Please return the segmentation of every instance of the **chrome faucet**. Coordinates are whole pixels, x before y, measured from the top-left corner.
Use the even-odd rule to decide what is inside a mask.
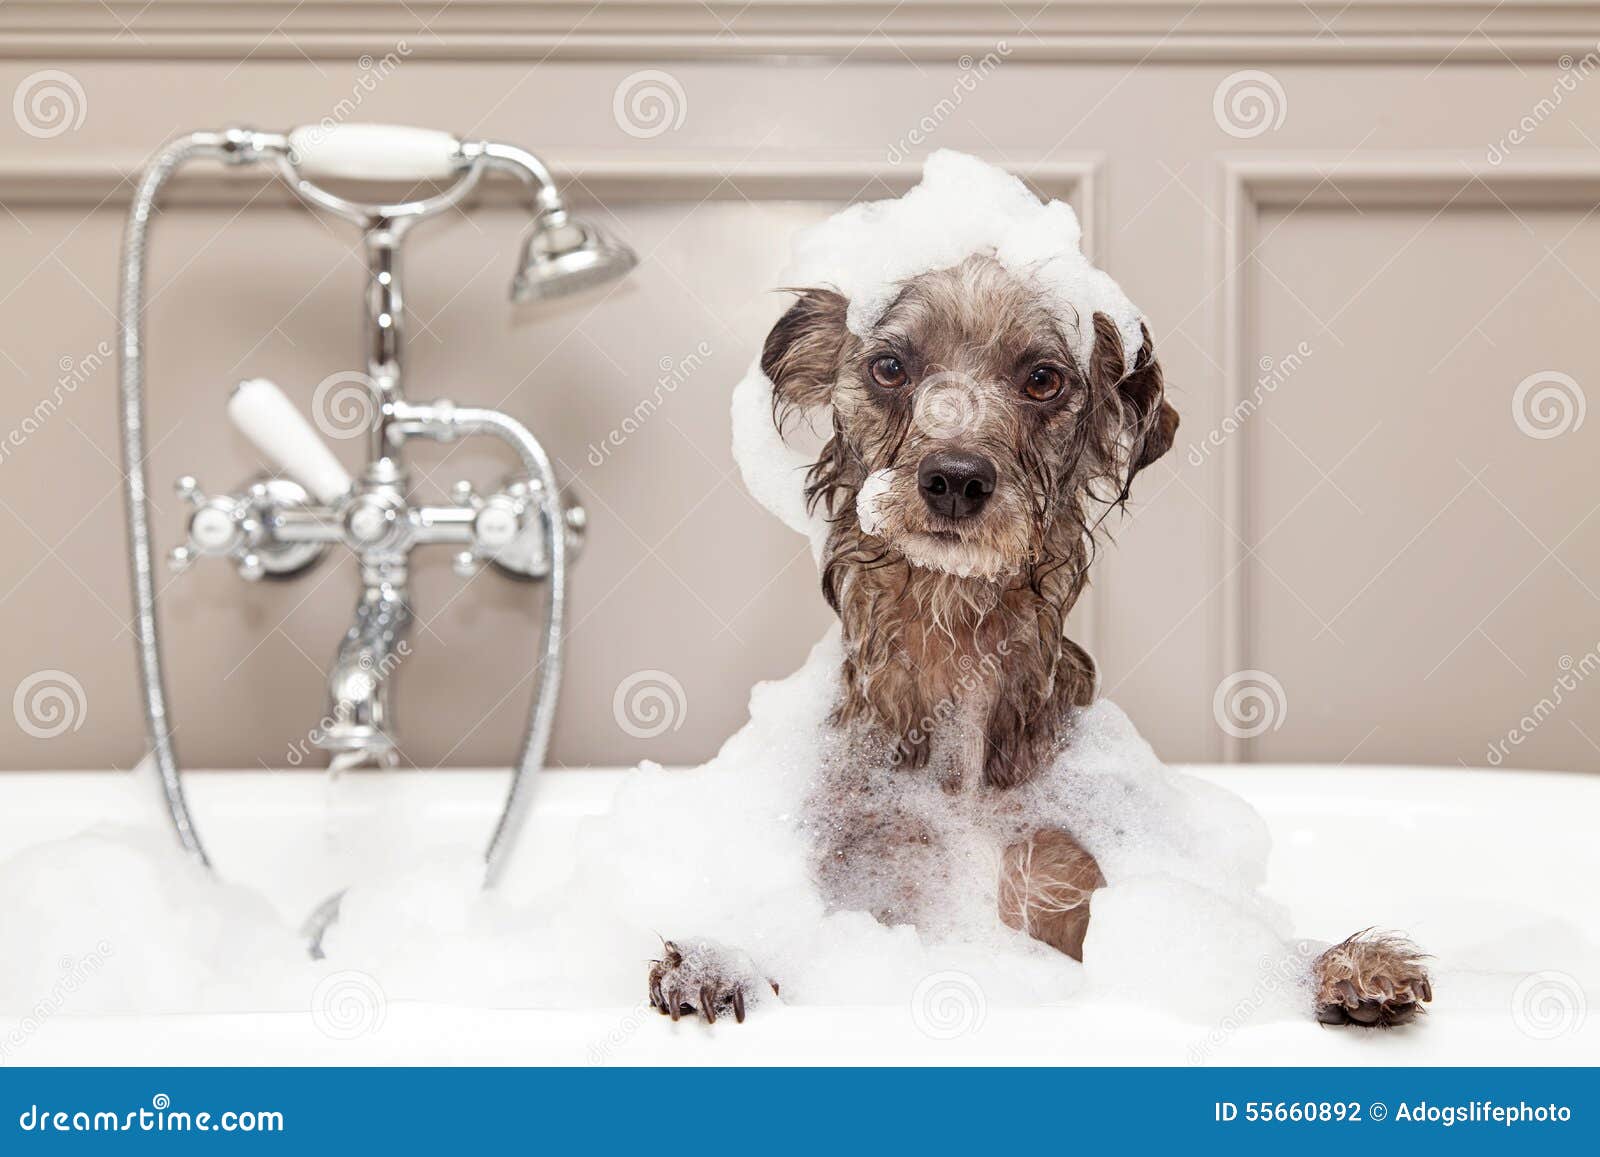
[[[355,620],[340,645],[329,674],[330,724],[315,736],[316,744],[331,753],[334,765],[368,762],[393,766],[397,761],[396,742],[390,730],[389,677],[397,663],[409,653],[406,640],[413,617],[404,588],[377,575],[367,577],[355,611]]]
[[[245,580],[294,577],[316,565],[337,542],[357,555],[362,585],[351,627],[339,646],[329,674],[330,710],[314,737],[336,767],[395,762],[399,746],[390,701],[391,680],[410,648],[409,560],[413,548],[438,543],[455,547],[455,571],[468,577],[486,565],[515,577],[543,580],[545,615],[535,661],[540,679],[504,810],[486,852],[488,883],[499,877],[524,815],[531,773],[543,764],[559,685],[566,565],[580,545],[585,520],[581,507],[564,502],[544,448],[520,422],[498,410],[408,400],[403,385],[402,242],[414,225],[455,207],[492,171],[511,173],[526,185],[533,222],[512,282],[513,300],[544,300],[622,275],[636,263],[631,251],[569,215],[544,164],[517,147],[399,126],[307,126],[282,135],[243,129],[195,133],[170,142],[143,175],[130,213],[123,263],[121,381],[124,458],[138,645],[149,740],[171,818],[184,847],[204,864],[208,860],[185,803],[162,675],[144,472],[143,425],[143,290],[149,226],[159,190],[178,167],[193,157],[272,166],[302,200],[361,228],[369,276],[365,289],[365,373],[356,375],[368,406],[368,461],[358,477],[351,478],[312,427],[274,384],[257,379],[240,383],[228,401],[229,416],[281,472],[225,494],[207,495],[193,478],[179,479],[178,492],[192,505],[186,542],[169,559],[180,570],[201,557],[229,558]],[[447,502],[412,503],[403,448],[415,437],[444,441],[477,434],[496,436],[517,450],[523,467],[486,496],[459,482]],[[441,190],[417,200],[380,204],[351,200],[314,182],[312,178],[434,182]],[[338,910],[335,896],[321,924]]]

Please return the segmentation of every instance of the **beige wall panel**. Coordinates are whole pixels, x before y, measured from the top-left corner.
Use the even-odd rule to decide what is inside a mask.
[[[1600,303],[1589,284],[1600,253],[1600,228],[1587,211],[1496,207],[1352,211],[1348,206],[1263,215],[1254,287],[1257,356],[1280,360],[1297,346],[1310,351],[1238,433],[1248,463],[1245,526],[1254,554],[1246,567],[1248,663],[1280,679],[1288,706],[1282,727],[1251,741],[1250,758],[1480,764],[1492,761],[1564,768],[1594,767],[1600,729],[1600,489],[1589,422],[1577,426],[1585,381],[1591,382]],[[1559,708],[1532,729],[1523,722],[1543,700]]]
[[[0,98],[45,68],[67,71],[82,91],[81,124],[49,137],[0,116],[0,430],[15,428],[51,389],[64,359],[86,366],[83,383],[26,444],[0,462],[0,693],[35,671],[62,668],[84,686],[85,726],[47,741],[7,730],[0,767],[127,764],[141,749],[122,544],[113,363],[94,354],[112,339],[117,250],[127,191],[108,175],[188,128],[245,122],[272,128],[333,116],[443,126],[518,141],[578,178],[572,190],[642,251],[638,274],[599,304],[513,312],[505,302],[518,214],[500,202],[418,234],[409,253],[413,391],[506,405],[552,446],[589,498],[594,535],[575,575],[571,665],[553,754],[559,763],[707,756],[742,718],[750,683],[791,670],[828,619],[800,540],[753,506],[729,473],[727,399],[781,301],[770,293],[792,231],[851,199],[903,189],[928,149],[967,148],[1078,192],[1101,259],[1149,315],[1182,422],[1178,447],[1137,485],[1078,634],[1098,653],[1105,686],[1169,759],[1294,758],[1486,763],[1486,750],[1550,689],[1562,654],[1578,659],[1596,642],[1596,601],[1552,558],[1499,606],[1544,550],[1481,486],[1473,485],[1337,621],[1342,607],[1469,480],[1457,457],[1557,554],[1596,588],[1594,523],[1577,524],[1594,489],[1599,418],[1559,439],[1527,439],[1510,424],[1510,392],[1528,373],[1561,368],[1585,383],[1595,223],[1565,204],[1516,204],[1515,213],[1479,195],[1431,220],[1507,132],[1559,88],[1577,17],[1493,20],[1514,65],[1469,34],[1485,10],[1459,15],[1432,6],[1327,10],[1343,36],[1330,37],[1297,4],[1197,13],[1210,38],[1154,24],[1151,7],[1073,5],[1047,17],[1036,39],[989,4],[908,27],[909,59],[874,41],[831,58],[762,56],[716,30],[669,48],[664,42],[456,35],[475,20],[534,21],[535,5],[475,6],[401,48],[396,36],[248,36],[252,11],[211,12],[206,38],[166,38],[178,6],[162,5],[136,48],[111,28],[0,43]],[[335,370],[353,368],[362,273],[348,231],[198,177],[156,237],[151,474],[164,546],[178,526],[168,481],[183,470],[231,486],[254,460],[222,420],[223,391],[246,373],[276,378],[305,400]],[[345,563],[288,585],[247,587],[218,567],[200,567],[165,590],[180,748],[190,762],[280,765],[322,712],[323,667],[348,618],[353,579]],[[437,555],[419,566],[417,599],[425,628],[399,677],[399,710],[410,759],[428,765],[503,762],[512,752],[527,689],[531,593],[487,574],[465,586]],[[1328,190],[1259,208],[1233,176],[1241,162],[1317,166],[1432,163],[1461,177],[1413,189],[1412,205],[1346,204]],[[1600,87],[1584,78],[1512,148],[1504,167],[1580,165],[1592,155]],[[1281,730],[1238,741],[1217,724],[1212,697],[1220,681],[1247,665],[1274,671],[1291,704]],[[668,670],[684,686],[682,727],[646,741],[613,721],[612,696],[623,677],[643,669]],[[1316,353],[1246,426],[1214,452],[1203,449],[1234,406],[1240,370],[1306,340]],[[1598,761],[1577,728],[1600,740],[1593,698],[1565,709],[1506,761],[1573,768]],[[679,90],[676,126],[649,137],[626,131],[614,109],[619,86],[647,68],[668,72]],[[1234,72],[1264,69],[1282,93],[1261,132],[1227,131],[1216,94]],[[473,445],[418,453],[419,487],[494,479],[507,463]],[[589,453],[654,391],[664,362],[708,353],[638,431],[594,466]],[[828,36],[796,8],[766,27],[822,52]],[[1267,418],[1326,470],[1366,433],[1376,408],[1384,424],[1324,483]],[[355,18],[315,3],[295,20],[346,28]],[[5,20],[48,22],[36,5],[6,6]],[[1000,63],[973,84],[960,53]],[[1249,558],[1238,546],[1290,516]],[[1279,59],[1249,27],[1278,29]],[[1494,306],[1545,252],[1560,253]],[[1084,41],[1091,31],[1122,29],[1116,43]],[[929,21],[918,3],[895,20]]]

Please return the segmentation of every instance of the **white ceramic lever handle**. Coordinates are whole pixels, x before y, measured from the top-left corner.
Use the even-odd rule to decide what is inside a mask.
[[[236,387],[227,404],[228,415],[235,425],[268,460],[324,504],[333,505],[350,489],[352,479],[314,428],[274,383],[264,379],[244,380]]]
[[[329,126],[307,125],[292,129],[288,135],[291,156],[298,172],[304,177],[360,179],[387,181],[422,181],[447,180],[456,173],[460,157],[460,142],[447,132],[408,126],[353,123]]]

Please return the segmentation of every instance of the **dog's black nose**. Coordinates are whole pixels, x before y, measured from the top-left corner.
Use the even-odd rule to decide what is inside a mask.
[[[996,484],[996,470],[994,464],[984,456],[962,451],[938,450],[922,458],[918,471],[919,488],[926,504],[934,513],[953,519],[970,517],[980,512],[993,492]]]

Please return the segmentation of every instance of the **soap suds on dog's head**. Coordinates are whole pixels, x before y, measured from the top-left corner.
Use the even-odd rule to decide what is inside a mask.
[[[799,234],[781,283],[797,287],[836,288],[849,302],[847,324],[856,335],[865,336],[888,307],[902,282],[919,274],[957,266],[970,255],[991,255],[1009,270],[1052,294],[1062,318],[1077,320],[1073,351],[1086,365],[1094,336],[1089,320],[1098,311],[1116,320],[1128,365],[1141,346],[1140,314],[1113,279],[1090,263],[1081,250],[1082,232],[1072,207],[1059,201],[1042,202],[1018,177],[974,157],[942,149],[928,156],[920,183],[901,198],[858,204]]]
[[[1123,346],[1122,364],[1132,367],[1143,344],[1141,313],[1111,277],[1091,264],[1081,249],[1081,228],[1070,204],[1041,200],[1016,176],[971,156],[943,149],[927,158],[921,182],[900,198],[856,204],[799,233],[779,284],[798,289],[834,289],[847,300],[846,325],[858,338],[868,335],[912,277],[957,267],[973,256],[990,257],[1041,295],[1060,324],[1080,369],[1088,367],[1095,341],[1094,315],[1103,314],[1112,321]],[[796,416],[782,433],[773,427],[774,391],[757,358],[735,390],[733,402],[734,455],[750,493],[790,527],[808,536],[819,558],[827,532],[824,512],[808,509],[802,482],[831,423],[826,405]],[[875,523],[873,508],[858,506],[858,516]]]

